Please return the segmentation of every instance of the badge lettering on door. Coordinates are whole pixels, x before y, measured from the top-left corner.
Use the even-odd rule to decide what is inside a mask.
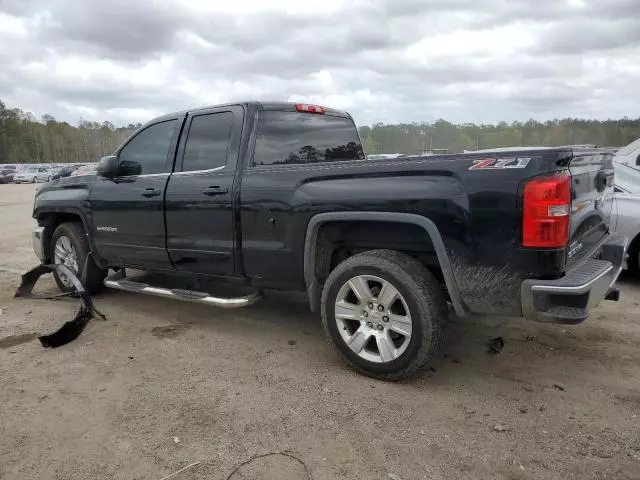
[[[114,227],[106,226],[98,226],[96,227],[97,231],[102,231],[106,232],[115,233],[118,231],[118,228]]]
[[[477,170],[481,169],[486,170],[524,168],[527,166],[531,159],[531,157],[509,157],[505,158],[501,158],[481,159],[472,161],[474,164],[468,170]]]

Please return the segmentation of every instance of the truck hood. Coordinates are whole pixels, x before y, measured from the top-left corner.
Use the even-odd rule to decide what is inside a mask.
[[[44,192],[63,189],[76,188],[86,188],[87,185],[97,181],[97,175],[87,175],[85,176],[74,176],[60,178],[44,184],[38,189],[37,196]]]

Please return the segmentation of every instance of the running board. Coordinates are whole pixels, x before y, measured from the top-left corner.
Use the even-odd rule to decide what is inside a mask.
[[[247,295],[240,297],[228,298],[214,297],[207,293],[180,289],[171,289],[154,287],[145,283],[128,280],[120,271],[114,275],[104,280],[104,285],[109,288],[125,291],[155,296],[199,303],[224,308],[239,308],[251,305],[259,301],[262,297],[261,291],[255,291]]]

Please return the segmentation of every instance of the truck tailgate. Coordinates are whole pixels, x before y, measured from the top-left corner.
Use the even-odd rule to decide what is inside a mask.
[[[612,160],[613,156],[610,152],[596,151],[590,151],[582,152],[578,150],[573,152],[573,157],[569,165],[572,185],[571,193],[572,197],[571,212],[570,235],[567,256],[567,267],[573,265],[594,249],[608,232],[613,203],[613,171]]]

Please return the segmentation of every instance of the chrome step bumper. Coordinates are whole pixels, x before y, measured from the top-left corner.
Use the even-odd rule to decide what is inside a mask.
[[[617,279],[622,269],[626,253],[627,237],[623,235],[611,235],[602,245],[597,258],[590,258],[568,271],[564,277],[554,280],[526,280],[522,282],[521,291],[521,297],[523,316],[528,319],[543,322],[573,324],[583,322],[588,316],[589,310],[596,306],[606,297],[614,297],[610,293],[611,288]]]
[[[172,289],[155,287],[148,284],[127,279],[121,271],[109,277],[104,280],[104,285],[109,288],[125,291],[167,298],[198,303],[224,308],[242,308],[253,304],[257,302],[262,298],[262,294],[259,290],[244,296],[231,298],[214,297],[207,293],[180,289]]]

